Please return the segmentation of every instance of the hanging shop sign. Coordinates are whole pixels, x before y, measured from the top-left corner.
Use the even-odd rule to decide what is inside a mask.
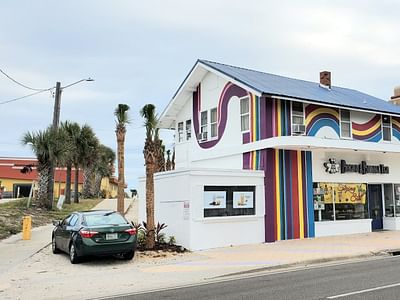
[[[328,161],[323,164],[326,172],[332,174],[339,173],[347,173],[352,172],[362,174],[389,174],[389,166],[385,166],[384,164],[374,165],[368,165],[365,160],[358,164],[348,164],[345,160],[341,160],[340,164],[335,161],[337,160],[331,157]]]

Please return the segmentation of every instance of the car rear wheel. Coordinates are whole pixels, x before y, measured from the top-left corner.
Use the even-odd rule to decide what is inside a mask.
[[[60,251],[57,246],[55,236],[53,236],[52,239],[52,250],[53,254],[57,254],[61,252]]]
[[[79,263],[79,257],[78,257],[74,243],[71,243],[69,251],[70,261],[73,264]]]
[[[134,256],[135,252],[136,251],[130,250],[132,251],[127,252],[122,255],[125,260],[132,260]]]

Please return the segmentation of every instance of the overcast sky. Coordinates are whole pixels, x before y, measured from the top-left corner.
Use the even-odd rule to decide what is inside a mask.
[[[22,1],[16,0],[0,2],[0,68],[21,82],[36,88],[50,88],[59,80],[63,86],[83,78],[92,77],[96,82],[85,82],[66,89],[62,96],[61,120],[70,120],[91,125],[103,144],[116,149],[114,110],[118,103],[130,104],[132,124],[127,128],[126,147],[126,179],[130,188],[137,187],[137,178],[144,174],[143,148],[144,132],[139,111],[145,103],[154,103],[160,114],[176,90],[198,58],[206,59],[300,79],[318,81],[320,70],[331,70],[333,85],[356,89],[386,100],[392,96],[394,87],[400,84],[400,2],[387,0],[331,1],[316,0],[310,1],[255,1],[213,0],[191,1],[149,1],[83,1]],[[54,100],[49,92],[0,106],[0,156],[34,156],[29,148],[21,146],[20,140],[24,132],[42,129],[51,123]],[[15,84],[0,74],[0,102],[28,94],[32,92]],[[164,141],[169,146],[172,141]]]

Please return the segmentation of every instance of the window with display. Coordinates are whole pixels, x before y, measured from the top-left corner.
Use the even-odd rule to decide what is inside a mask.
[[[363,219],[368,218],[367,188],[366,184],[342,183],[314,183],[313,195],[314,205],[314,217],[315,221],[330,221],[354,219]]]
[[[230,216],[251,215],[255,214],[255,186],[204,186],[203,199],[204,217],[215,217]]]
[[[388,217],[400,217],[400,184],[384,184],[384,198],[385,216]]]

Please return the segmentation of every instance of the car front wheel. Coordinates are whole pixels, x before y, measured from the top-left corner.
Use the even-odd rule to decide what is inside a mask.
[[[60,251],[57,246],[55,236],[53,236],[52,239],[52,250],[53,254],[57,254],[61,252]]]
[[[69,251],[70,261],[73,264],[79,263],[79,257],[78,257],[74,243],[71,243]]]

